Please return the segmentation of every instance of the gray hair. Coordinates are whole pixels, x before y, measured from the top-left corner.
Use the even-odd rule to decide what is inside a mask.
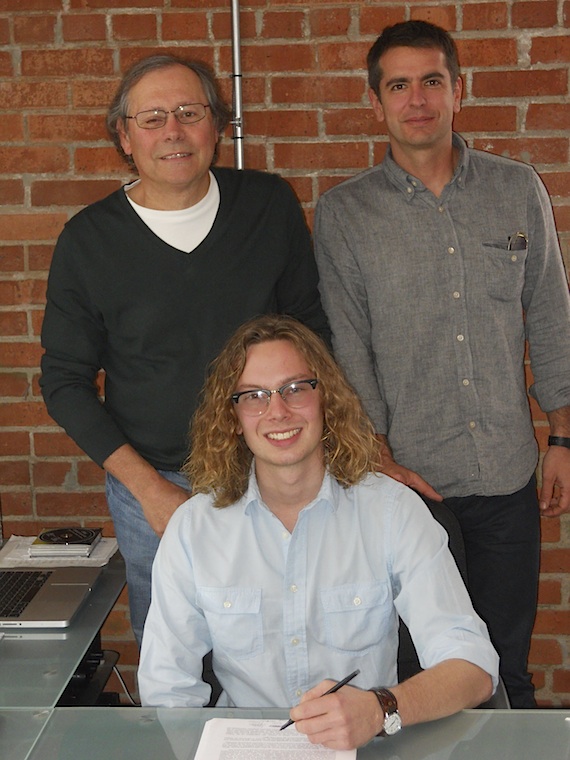
[[[178,65],[184,66],[196,74],[199,78],[209,104],[216,130],[220,135],[226,129],[231,117],[231,110],[223,99],[213,71],[207,64],[199,60],[187,59],[168,54],[150,56],[137,62],[127,70],[122,79],[107,112],[106,124],[108,132],[118,152],[132,170],[137,170],[132,156],[126,154],[122,147],[118,127],[120,122],[125,123],[125,118],[128,114],[130,93],[133,87],[149,72]],[[213,160],[213,164],[217,157],[217,147]]]

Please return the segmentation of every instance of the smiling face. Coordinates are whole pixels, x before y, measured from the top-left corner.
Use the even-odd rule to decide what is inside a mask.
[[[460,78],[452,82],[443,51],[437,48],[392,47],[381,56],[379,63],[382,73],[379,88],[379,99],[371,89],[369,95],[378,121],[385,122],[396,162],[405,165],[401,157],[419,150],[451,149],[453,115],[460,110],[462,83]]]
[[[265,477],[274,477],[285,469],[294,474],[310,473],[313,478],[317,474],[321,479],[324,472],[323,444],[321,440],[323,432],[323,416],[318,386],[308,393],[308,403],[301,408],[293,409],[286,404],[278,393],[272,394],[268,408],[262,415],[253,417],[244,414],[238,402],[235,408],[239,424],[238,432],[243,434],[246,444],[255,456],[257,477],[261,488]],[[235,391],[259,389],[276,389],[291,381],[309,379],[313,376],[304,358],[289,340],[276,340],[253,345],[248,349],[246,363]]]
[[[206,195],[209,185],[209,168],[212,162],[218,138],[209,107],[203,120],[193,124],[183,125],[178,122],[172,112],[168,116],[167,123],[159,129],[141,129],[132,118],[118,124],[122,148],[127,155],[131,155],[135,163],[141,180],[131,193],[133,200],[147,207],[159,209],[177,209],[186,208],[198,202]],[[128,116],[133,116],[142,111],[159,108],[169,111],[183,105],[208,102],[199,78],[194,72],[182,65],[176,64],[146,73],[132,88],[129,94]]]

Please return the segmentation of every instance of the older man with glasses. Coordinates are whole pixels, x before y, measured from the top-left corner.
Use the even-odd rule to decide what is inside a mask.
[[[139,178],[79,213],[65,227],[57,243],[50,272],[43,332],[42,390],[49,413],[96,463],[106,470],[108,503],[121,551],[126,561],[132,626],[139,644],[150,599],[151,565],[162,534],[174,510],[189,497],[189,483],[179,471],[188,448],[187,429],[207,367],[235,328],[253,315],[271,312],[291,314],[328,338],[327,322],[321,307],[309,234],[296,198],[285,182],[275,175],[214,167],[220,135],[228,124],[229,112],[207,65],[163,54],[141,60],[125,74],[108,112],[107,125],[116,147]],[[104,402],[99,398],[95,380],[100,370],[105,372]]]

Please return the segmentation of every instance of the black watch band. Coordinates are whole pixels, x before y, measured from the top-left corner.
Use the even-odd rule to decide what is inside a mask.
[[[570,437],[556,436],[548,436],[548,446],[561,446],[570,449]]]

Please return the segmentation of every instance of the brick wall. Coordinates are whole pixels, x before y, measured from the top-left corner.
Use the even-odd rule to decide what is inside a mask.
[[[104,112],[121,73],[132,61],[159,49],[195,55],[213,64],[230,96],[231,20],[229,0],[113,0],[0,0],[0,494],[5,534],[34,535],[41,527],[69,523],[104,527],[105,535],[113,535],[102,491],[102,474],[47,416],[38,389],[39,337],[47,276],[53,244],[65,221],[82,206],[109,193],[129,177],[104,134]],[[315,203],[321,191],[381,159],[387,142],[368,106],[363,61],[371,42],[385,25],[409,18],[423,18],[447,27],[457,38],[465,83],[464,107],[455,124],[473,146],[535,164],[550,191],[567,266],[570,259],[570,181],[569,148],[570,0],[428,2],[386,2],[370,0],[242,0],[241,23],[246,166],[280,172],[295,188],[311,222]],[[540,601],[530,661],[541,704],[570,706],[570,577],[570,520],[543,521],[543,547]],[[129,627],[124,593],[104,629],[104,644],[121,651],[121,669],[131,687],[134,683],[136,651]],[[544,450],[547,433],[545,418],[533,404],[538,439]],[[220,164],[233,164],[232,140],[225,138]]]

